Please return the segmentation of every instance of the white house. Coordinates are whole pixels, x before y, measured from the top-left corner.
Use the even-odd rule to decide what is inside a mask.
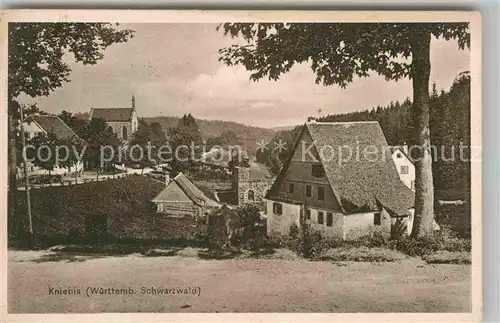
[[[392,157],[399,175],[399,177],[404,184],[409,188],[415,192],[415,166],[408,154],[408,147],[405,143],[403,146],[395,146],[391,147]]]
[[[57,138],[67,140],[82,141],[82,139],[62,120],[57,116],[53,115],[32,115],[25,120],[23,124],[25,139],[28,141],[39,135],[53,133]],[[27,162],[28,175],[41,175],[45,174],[58,175],[64,175],[76,172],[79,172],[83,170],[83,162],[78,162],[74,165],[70,167],[60,167],[56,165],[53,170],[49,171],[36,166],[29,162]],[[17,172],[18,177],[24,177],[24,167],[18,167]]]

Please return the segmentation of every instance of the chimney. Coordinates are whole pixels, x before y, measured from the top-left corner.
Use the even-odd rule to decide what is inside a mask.
[[[165,184],[167,187],[170,181],[170,179],[169,172],[166,172],[165,175]]]
[[[407,155],[408,155],[408,146],[406,142],[405,141],[402,147],[403,152]]]

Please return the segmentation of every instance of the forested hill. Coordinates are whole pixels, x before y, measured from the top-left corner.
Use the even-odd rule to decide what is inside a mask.
[[[470,138],[469,125],[470,113],[470,78],[467,72],[459,75],[456,79],[448,92],[442,90],[439,94],[434,84],[431,95],[430,118],[431,137],[433,144],[451,145],[459,143],[460,141],[468,143]],[[407,98],[404,102],[392,102],[387,106],[378,106],[368,110],[344,114],[330,115],[319,119],[316,121],[331,122],[362,121],[378,121],[383,131],[389,145],[396,145],[405,143],[414,144],[414,132],[412,118],[412,102]]]
[[[269,141],[276,135],[274,130],[249,126],[239,123],[227,121],[196,119],[196,122],[202,135],[203,139],[206,139],[219,137],[224,133],[233,133],[237,136],[237,141],[246,147],[250,152],[254,152],[257,148],[257,142],[261,140]],[[140,118],[149,123],[158,122],[166,132],[170,128],[177,126],[179,119],[180,118],[168,116],[162,116],[158,117],[154,117]],[[234,145],[238,143],[230,143]]]
[[[468,195],[468,190],[470,178],[470,163],[460,160],[459,149],[461,143],[466,146],[470,145],[470,74],[466,72],[460,74],[455,80],[449,91],[438,92],[434,85],[432,89],[430,107],[430,121],[431,141],[436,150],[433,165],[435,188],[441,192],[449,191],[451,196],[443,196],[443,198],[462,198]],[[412,102],[407,98],[404,102],[392,102],[386,106],[379,106],[368,110],[343,114],[329,115],[316,120],[326,122],[371,121],[378,121],[381,127],[389,145],[397,145],[405,143],[411,145],[415,143],[412,116]],[[271,153],[257,155],[259,161],[265,163],[273,170],[279,170],[282,164],[287,158],[287,153],[278,156]],[[278,132],[273,141],[283,140],[289,143],[289,148],[298,129]],[[465,158],[470,154],[467,149]],[[443,161],[443,157],[450,160]]]

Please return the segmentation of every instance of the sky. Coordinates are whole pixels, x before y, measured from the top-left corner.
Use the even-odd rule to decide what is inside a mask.
[[[229,67],[218,61],[218,50],[239,41],[226,36],[212,24],[121,24],[119,28],[129,28],[135,30],[134,37],[126,43],[113,45],[104,52],[104,58],[95,65],[89,67],[74,63],[70,54],[65,58],[72,69],[69,82],[46,97],[30,98],[20,98],[25,103],[36,103],[43,110],[50,113],[59,113],[64,110],[74,113],[90,111],[90,107],[113,108],[130,108],[132,93],[136,98],[136,109],[139,117],[164,116],[180,116],[190,112],[195,118],[232,121],[266,128],[295,125],[305,122],[307,117],[363,110],[412,97],[411,80],[388,81],[377,75],[355,80],[345,90],[335,86],[326,87],[314,84],[315,77],[309,65],[303,64],[294,66],[291,71],[276,81],[263,80],[255,82],[249,80],[250,73],[240,66]],[[459,50],[456,40],[433,39],[431,43],[431,84],[435,82],[438,89],[449,89],[455,77],[460,73],[470,69],[470,50]]]

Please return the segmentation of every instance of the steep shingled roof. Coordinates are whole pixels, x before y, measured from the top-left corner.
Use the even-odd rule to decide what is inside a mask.
[[[330,123],[312,122],[305,124],[296,143],[297,148],[298,141],[305,131],[309,132],[316,149],[319,153],[320,160],[325,170],[325,174],[332,188],[335,195],[345,214],[378,210],[378,202],[395,213],[403,215],[410,208],[414,206],[414,193],[400,181],[396,168],[392,160],[390,151],[385,138],[378,122],[346,122]],[[291,158],[281,172],[267,196],[271,199],[278,196],[279,187]],[[363,154],[364,149],[377,150],[377,159],[373,155]],[[352,154],[348,159],[349,155],[342,156],[342,161],[339,162],[339,152],[347,153],[349,147]],[[334,152],[331,157],[327,152]]]
[[[133,108],[92,108],[91,113],[91,118],[94,119],[99,118],[103,119],[108,122],[123,122],[132,120],[133,112]]]
[[[207,206],[219,206],[219,204],[205,196],[205,194],[194,185],[183,173],[180,173],[151,201],[156,202],[161,202],[178,201],[179,197],[175,191],[169,188],[174,185],[178,186],[191,201],[198,206],[202,206],[204,201]]]
[[[53,115],[33,115],[25,119],[28,123],[32,121],[36,122],[46,133],[52,133],[56,135],[60,139],[69,139],[82,140],[66,123],[57,116]]]

